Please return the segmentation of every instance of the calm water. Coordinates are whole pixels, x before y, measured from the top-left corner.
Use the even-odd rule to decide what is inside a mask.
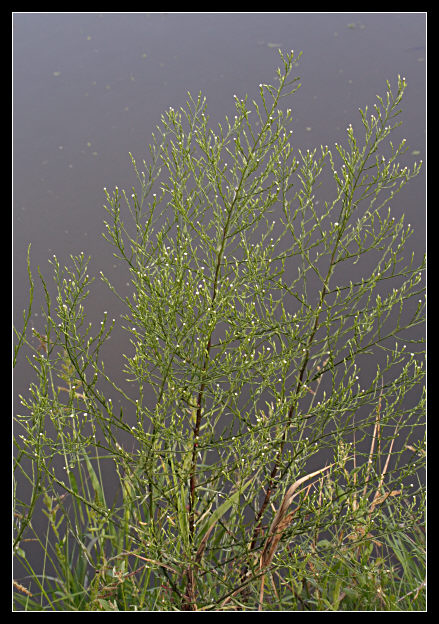
[[[128,152],[140,159],[146,156],[151,134],[165,109],[184,105],[187,92],[206,94],[211,120],[215,123],[234,111],[233,95],[256,97],[259,83],[272,81],[278,62],[277,48],[304,52],[297,71],[303,85],[291,101],[294,117],[295,147],[308,148],[345,140],[345,126],[359,124],[358,106],[373,105],[376,93],[385,94],[387,79],[395,86],[398,73],[409,82],[403,102],[403,127],[396,132],[394,141],[405,137],[409,146],[406,163],[425,158],[425,14],[391,14],[353,13],[303,14],[290,13],[194,14],[36,14],[14,14],[13,25],[14,80],[13,85],[14,174],[13,178],[14,314],[18,327],[27,301],[26,248],[31,241],[31,263],[49,277],[48,258],[54,253],[63,265],[71,253],[83,252],[92,256],[89,272],[97,275],[101,269],[123,289],[127,276],[115,262],[110,246],[101,237],[105,215],[103,187],[129,188],[134,182]],[[425,245],[425,177],[420,174],[400,195],[395,209],[406,214],[415,231],[409,243],[409,250],[421,254]],[[119,305],[98,281],[88,305],[90,318],[98,318],[106,308],[113,317],[120,313]],[[30,380],[22,364],[17,366],[14,394],[25,392]],[[120,362],[108,363],[108,374],[117,378]],[[37,307],[31,323],[41,330]],[[116,331],[113,346],[119,352],[117,341],[124,339]]]
[[[104,197],[102,187],[129,187],[133,180],[128,151],[138,158],[145,157],[150,135],[165,108],[183,106],[187,91],[206,94],[211,117],[215,122],[233,111],[233,93],[256,95],[258,83],[271,80],[278,63],[277,47],[304,52],[297,72],[302,78],[302,87],[290,102],[295,114],[294,132],[297,146],[306,148],[345,139],[345,126],[359,121],[358,106],[373,105],[375,94],[385,92],[387,78],[394,84],[398,73],[406,77],[408,86],[403,103],[404,115],[402,133],[418,161],[425,154],[425,18],[423,14],[256,14],[225,14],[15,14],[13,24],[14,64],[14,247],[15,303],[17,314],[25,306],[25,249],[32,242],[32,261],[46,271],[48,256],[55,253],[60,260],[82,250],[92,256],[92,267],[112,269],[111,248],[101,239]],[[408,186],[398,203],[417,230],[411,244],[419,250],[424,246],[424,179],[420,176]]]
[[[290,102],[295,116],[295,146],[305,148],[345,141],[347,123],[359,124],[358,106],[373,105],[376,93],[385,94],[387,79],[394,85],[398,74],[406,77],[408,85],[403,102],[403,127],[395,131],[394,140],[405,137],[409,146],[407,162],[425,158],[425,16],[421,14],[368,14],[356,13],[300,14],[291,13],[205,14],[51,14],[16,14],[13,21],[14,81],[14,169],[13,204],[14,226],[14,313],[18,325],[27,302],[26,248],[31,241],[32,263],[49,276],[48,258],[54,253],[62,263],[68,262],[69,254],[81,252],[92,256],[90,272],[98,276],[100,269],[122,288],[127,280],[125,269],[116,266],[111,247],[101,237],[105,215],[103,187],[129,188],[134,182],[128,151],[140,159],[147,156],[147,145],[164,109],[184,105],[187,92],[206,94],[212,123],[233,112],[233,95],[256,97],[259,83],[272,81],[278,62],[278,47],[303,53],[297,73],[302,77],[302,87]],[[425,179],[421,174],[405,188],[392,209],[407,213],[407,221],[416,227],[408,248],[422,253],[425,242]],[[114,316],[122,310],[104,286],[97,281],[89,305],[90,318],[100,318],[104,309]],[[18,366],[17,391],[24,374]],[[39,329],[38,307],[32,322]],[[117,375],[119,361],[109,372]]]

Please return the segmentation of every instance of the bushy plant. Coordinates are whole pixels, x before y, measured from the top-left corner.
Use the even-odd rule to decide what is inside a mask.
[[[124,357],[124,376],[132,383],[128,388],[106,374],[100,351],[118,322],[105,314],[96,331],[87,320],[85,308],[91,282],[84,253],[71,258],[71,265],[63,268],[55,256],[51,260],[57,293],[53,299],[43,275],[39,272],[44,295],[42,327],[29,328],[35,286],[29,258],[30,302],[15,350],[26,350],[35,376],[15,421],[17,483],[31,483],[31,497],[24,499],[19,486],[15,501],[15,555],[29,576],[15,580],[17,608],[59,610],[263,610],[424,609],[423,463],[424,406],[422,353],[417,344],[424,308],[421,265],[404,253],[412,228],[391,211],[399,190],[420,171],[420,163],[410,168],[398,164],[406,143],[391,143],[406,83],[402,77],[369,109],[360,110],[358,128],[347,127],[346,144],[303,151],[293,146],[290,99],[300,84],[291,74],[297,60],[292,53],[283,54],[274,85],[260,84],[258,102],[234,96],[235,114],[213,130],[209,124],[205,97],[189,98],[185,108],[164,113],[141,167],[131,158],[138,183],[131,191],[105,190],[107,218],[104,235],[129,273],[131,295],[119,294],[108,276],[100,276],[125,307],[122,323],[131,345]],[[38,540],[44,555],[43,570],[35,570],[26,553],[26,539]],[[42,510],[48,519],[44,537],[34,527],[34,515]],[[119,407],[108,396],[113,392],[122,399]]]

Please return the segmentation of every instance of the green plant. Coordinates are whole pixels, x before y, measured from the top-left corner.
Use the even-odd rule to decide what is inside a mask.
[[[54,299],[42,274],[44,329],[33,331],[38,347],[27,334],[35,287],[29,260],[30,303],[16,347],[34,350],[28,358],[36,376],[27,396],[20,398],[26,413],[17,415],[15,473],[33,486],[30,500],[15,499],[15,554],[32,579],[32,590],[16,580],[16,602],[23,609],[114,610],[405,609],[405,595],[422,596],[422,547],[412,557],[408,548],[423,527],[422,443],[424,408],[422,353],[405,345],[418,342],[409,331],[423,323],[422,269],[403,253],[412,228],[392,215],[390,202],[422,166],[402,167],[398,161],[405,150],[405,140],[395,147],[389,138],[396,125],[406,81],[399,76],[395,95],[389,83],[385,98],[377,97],[373,116],[360,109],[361,140],[349,124],[346,144],[305,151],[293,149],[291,131],[292,111],[282,106],[300,86],[291,73],[296,61],[292,52],[282,56],[276,85],[260,84],[258,102],[235,97],[236,114],[215,131],[209,128],[205,97],[188,98],[186,109],[166,111],[141,168],[131,158],[139,185],[130,192],[105,190],[108,218],[104,235],[130,273],[131,295],[121,296],[106,275],[100,276],[127,308],[122,320],[132,346],[123,357],[129,388],[107,376],[100,353],[116,322],[105,314],[97,331],[86,322],[85,303],[92,282],[83,253],[72,258],[72,266],[62,269],[56,257],[51,260],[57,293]],[[406,564],[404,596],[399,595],[387,572],[395,556]],[[44,553],[44,570],[36,573],[26,555],[26,539],[38,540]],[[44,539],[35,531],[32,519],[41,506],[49,521]],[[110,394],[120,397],[120,407],[113,404]],[[372,376],[360,368],[374,364]],[[318,196],[321,181],[325,199]]]

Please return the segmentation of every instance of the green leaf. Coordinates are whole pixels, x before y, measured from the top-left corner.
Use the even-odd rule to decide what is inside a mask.
[[[93,467],[88,457],[84,452],[84,458],[87,465],[88,471],[93,488],[96,496],[96,500],[103,506],[105,506],[105,499],[103,490],[99,480]]]
[[[211,530],[217,521],[238,501],[240,496],[254,481],[258,473],[251,477],[248,481],[238,487],[238,489],[221,505],[207,518],[202,528],[199,533],[199,537],[204,538],[209,530]]]

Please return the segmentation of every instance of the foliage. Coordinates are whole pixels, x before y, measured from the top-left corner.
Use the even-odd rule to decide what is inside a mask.
[[[425,609],[423,465],[424,369],[415,331],[423,322],[423,267],[403,254],[412,229],[390,210],[399,190],[420,171],[420,164],[403,168],[398,162],[407,147],[390,142],[406,85],[403,77],[374,104],[374,115],[360,109],[359,132],[347,127],[346,144],[304,151],[292,147],[292,110],[283,106],[300,85],[290,74],[296,63],[293,52],[282,55],[275,85],[259,84],[259,101],[235,98],[235,115],[213,131],[209,126],[205,97],[189,98],[185,108],[165,112],[141,167],[131,158],[138,183],[131,191],[106,191],[105,237],[129,272],[130,294],[124,297],[103,273],[101,278],[126,307],[122,321],[131,345],[123,360],[129,389],[106,374],[101,351],[117,322],[105,314],[96,331],[87,321],[85,306],[92,282],[83,253],[73,257],[71,266],[62,268],[55,256],[51,261],[57,293],[52,298],[42,273],[44,328],[28,330],[35,287],[29,260],[30,302],[14,353],[27,348],[35,380],[21,401],[25,413],[16,415],[15,555],[26,574],[16,581],[16,608],[30,610],[396,610]],[[43,570],[33,569],[25,541],[35,540],[44,554]],[[44,537],[37,529],[34,518],[43,511],[48,523]],[[23,499],[24,484],[31,485],[31,497]],[[120,408],[109,396],[118,395]]]

